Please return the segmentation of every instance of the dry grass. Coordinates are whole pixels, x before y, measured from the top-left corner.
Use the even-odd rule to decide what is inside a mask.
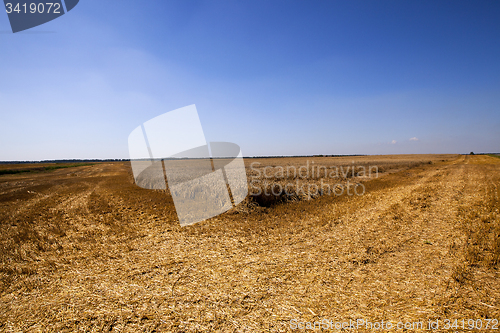
[[[4,331],[63,331],[177,332],[218,331],[229,332],[290,331],[290,319],[312,321],[324,319],[343,320],[362,318],[368,320],[413,321],[440,318],[500,318],[498,185],[500,181],[500,160],[486,156],[463,156],[407,155],[337,158],[315,158],[318,164],[330,165],[377,164],[383,171],[378,178],[362,180],[367,190],[364,196],[320,196],[313,200],[299,200],[261,207],[251,202],[225,214],[185,228],[179,226],[171,198],[163,191],[144,190],[134,186],[128,163],[109,163],[37,174],[4,175],[0,177],[0,218],[2,229],[0,237],[0,329]],[[262,165],[304,164],[304,160],[288,159],[262,159]],[[256,160],[246,160],[247,167]]]

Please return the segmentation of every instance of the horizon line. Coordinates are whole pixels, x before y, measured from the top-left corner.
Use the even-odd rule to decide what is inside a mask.
[[[343,157],[366,156],[402,155],[440,155],[444,154],[457,155],[471,155],[471,153],[421,153],[417,154],[323,154],[301,155],[274,155],[252,156],[242,156],[243,159],[275,158],[289,158],[312,157]],[[146,161],[152,159],[132,159],[128,158],[116,159],[108,158],[110,159],[97,159],[93,158],[83,159],[73,158],[75,159],[61,159],[39,160],[12,160],[0,161],[0,164],[48,163],[82,162],[125,162],[133,160],[139,161],[142,160]],[[474,153],[474,155],[500,155],[500,152],[489,152],[487,153]],[[170,158],[164,158],[154,159],[152,160],[175,159],[190,159],[185,157],[177,158],[168,157]],[[236,158],[234,157],[209,157],[215,159]],[[204,159],[202,158],[192,158],[195,159]]]

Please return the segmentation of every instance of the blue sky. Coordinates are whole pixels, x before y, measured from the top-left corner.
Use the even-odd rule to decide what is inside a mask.
[[[500,3],[496,1],[259,1],[174,1],[82,0],[72,11],[52,22],[12,35],[7,15],[0,15],[0,160],[32,160],[78,158],[128,158],[127,137],[135,127],[156,116],[187,105],[196,104],[207,140],[239,143],[245,156],[269,155],[441,153],[500,152]]]

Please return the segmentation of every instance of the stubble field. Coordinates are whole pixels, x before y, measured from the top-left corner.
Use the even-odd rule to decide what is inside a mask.
[[[500,319],[500,158],[488,156],[436,155],[378,156],[245,159],[248,180],[268,181],[270,187],[298,180],[291,175],[281,178],[275,175],[280,167],[309,165],[356,167],[356,173],[324,178],[334,184],[360,183],[365,190],[363,195],[336,194],[283,196],[278,200],[253,196],[229,212],[200,223],[180,228],[169,191],[141,189],[134,184],[129,163],[105,163],[0,176],[0,330],[8,332],[191,332],[210,331],[233,332],[269,332],[292,331],[296,324],[326,320],[337,322],[361,319],[372,322],[411,323],[439,319],[441,327],[433,332],[448,331],[442,326],[447,319],[481,319],[486,326],[486,319]],[[357,175],[362,166],[378,166],[377,176]],[[318,185],[323,178],[310,175],[299,181]],[[350,331],[373,331],[363,326]],[[417,328],[408,331],[427,331]]]

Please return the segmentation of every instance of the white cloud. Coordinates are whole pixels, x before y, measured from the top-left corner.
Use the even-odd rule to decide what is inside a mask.
[[[395,144],[398,142],[395,140],[393,140],[392,139],[391,144]]]
[[[418,141],[420,140],[416,137],[413,137],[408,140],[412,141]]]

